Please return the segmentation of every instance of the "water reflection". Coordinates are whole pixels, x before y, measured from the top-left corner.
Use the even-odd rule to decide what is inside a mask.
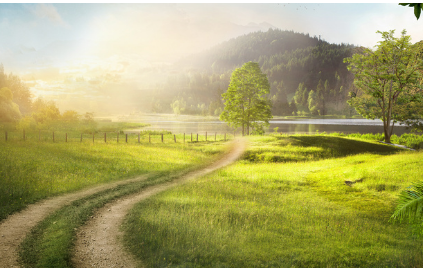
[[[270,125],[266,132],[273,132],[277,126],[278,132],[287,133],[306,133],[325,132],[329,133],[333,132],[354,133],[383,133],[383,126],[382,121],[378,120],[358,119],[297,119],[293,120],[281,119],[275,119],[270,121]],[[143,122],[151,125],[140,130],[167,130],[173,133],[203,133],[207,132],[212,135],[214,132],[221,133],[232,133],[233,129],[228,126],[225,122],[221,122],[217,117],[188,116],[184,115],[177,116],[169,114],[155,114],[151,115],[140,115],[129,117],[123,117],[112,119],[114,121]],[[394,130],[394,134],[399,135],[410,132],[403,126],[395,126]],[[239,128],[236,133],[241,133]]]

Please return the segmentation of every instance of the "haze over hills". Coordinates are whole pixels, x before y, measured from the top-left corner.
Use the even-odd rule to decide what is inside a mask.
[[[163,82],[173,71],[171,59],[157,61],[148,57],[146,53],[137,53],[131,51],[109,55],[98,49],[108,44],[100,43],[94,39],[78,39],[76,40],[57,40],[49,42],[43,46],[26,46],[22,45],[4,49],[0,49],[0,58],[7,73],[11,72],[18,75],[27,83],[34,97],[40,96],[48,100],[54,100],[62,110],[73,109],[80,112],[91,111],[98,113],[110,113],[134,111],[149,111],[152,89],[156,88],[157,84]],[[264,22],[259,24],[251,23],[245,25],[231,24],[225,23],[225,29],[219,36],[215,33],[207,36],[217,38],[211,41],[207,44],[215,44],[226,39],[253,31],[264,31],[275,26]],[[109,102],[109,100],[118,101],[120,102]],[[198,49],[202,43],[196,45]]]
[[[279,115],[291,115],[293,111],[308,110],[307,101],[309,92],[313,90],[318,93],[323,104],[319,114],[338,114],[345,113],[348,109],[346,104],[347,94],[352,82],[352,77],[342,60],[352,55],[353,45],[345,44],[331,44],[321,39],[304,34],[274,29],[270,29],[264,33],[260,31],[246,34],[222,43],[206,51],[186,57],[175,63],[173,74],[168,77],[165,84],[160,85],[155,94],[156,98],[153,105],[153,110],[169,112],[169,103],[180,107],[173,111],[183,113],[199,113],[218,114],[222,104],[220,95],[227,89],[232,71],[236,68],[249,61],[258,62],[263,72],[267,74],[271,87],[271,97],[274,103],[273,113]],[[289,104],[293,99],[296,92],[303,97],[297,99],[295,108],[289,109]],[[165,93],[172,96],[165,99],[161,98]]]
[[[249,61],[258,62],[263,72],[267,74],[271,87],[271,96],[273,103],[273,115],[292,115],[293,112],[309,110],[307,100],[311,90],[318,91],[320,102],[319,114],[344,114],[348,109],[346,101],[352,78],[343,62],[343,58],[351,56],[354,46],[347,44],[331,44],[315,36],[276,29],[267,23],[257,24],[252,23],[238,28],[239,32],[247,32],[254,28],[259,31],[247,33],[220,43],[202,52],[187,56],[173,63],[151,62],[137,54],[122,55],[105,58],[95,54],[90,55],[91,48],[82,41],[66,42],[54,42],[41,49],[21,48],[17,62],[25,60],[28,65],[42,66],[46,63],[53,64],[49,69],[38,68],[22,77],[36,93],[46,98],[55,100],[62,110],[74,109],[80,112],[93,111],[98,115],[124,113],[133,111],[190,114],[218,115],[224,106],[220,95],[228,88],[232,71]],[[66,62],[67,66],[59,64]]]

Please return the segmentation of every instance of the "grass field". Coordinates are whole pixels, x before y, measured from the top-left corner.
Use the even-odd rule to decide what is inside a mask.
[[[234,165],[193,182],[163,193],[140,203],[131,211],[124,224],[125,234],[124,241],[133,254],[149,267],[423,267],[423,243],[407,224],[391,223],[389,219],[393,212],[399,192],[423,176],[423,153],[404,150],[367,141],[321,135],[323,136],[274,136],[250,137],[251,144],[243,160]]]
[[[221,140],[216,142],[207,142],[203,141],[191,143],[168,143],[121,145],[106,145],[102,144],[87,145],[88,148],[101,149],[104,153],[95,152],[95,156],[105,156],[104,154],[118,153],[118,157],[109,157],[118,167],[119,160],[125,157],[136,164],[132,173],[137,174],[151,172],[156,173],[142,181],[119,186],[110,190],[106,190],[76,201],[51,214],[34,228],[21,245],[20,260],[25,267],[54,267],[67,268],[72,267],[70,259],[76,230],[91,216],[96,209],[113,200],[123,196],[137,192],[148,186],[168,181],[194,168],[203,166],[219,156],[226,148],[225,141]],[[92,166],[98,163],[94,160],[87,159],[84,161]],[[107,174],[100,170],[96,174],[103,174],[104,178]],[[75,144],[80,151],[81,144]],[[87,152],[83,152],[83,156],[87,157]],[[63,142],[64,147],[68,146]]]
[[[55,143],[51,139],[39,141],[38,132],[27,132],[26,139],[13,137],[8,141],[0,141],[0,221],[9,214],[21,209],[27,205],[41,199],[90,186],[130,177],[136,175],[153,172],[158,173],[182,170],[194,165],[202,163],[213,155],[222,151],[223,135],[218,136],[218,143],[204,142],[204,136],[199,138],[200,142],[190,142],[183,143],[182,135],[178,135],[176,144],[172,134],[165,135],[163,144],[159,135],[150,137],[151,143],[148,142],[148,134],[143,135],[138,144],[138,135],[130,133],[127,144],[124,137],[123,141],[111,140],[105,143],[103,136],[96,136],[94,144],[90,135],[81,142],[79,138],[69,137],[66,144],[64,132],[55,134]]]

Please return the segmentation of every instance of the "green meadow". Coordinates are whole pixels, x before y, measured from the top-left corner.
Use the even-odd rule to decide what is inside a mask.
[[[215,140],[214,136],[206,141],[204,136],[199,136],[199,143],[195,138],[191,144],[190,137],[186,136],[186,143],[183,142],[183,135],[176,135],[176,144],[174,135],[167,133],[161,142],[161,135],[143,133],[138,141],[138,134],[129,134],[126,142],[126,134],[119,134],[118,142],[118,132],[108,133],[104,142],[104,132],[95,133],[93,142],[93,134],[83,134],[82,143],[80,133],[70,132],[67,136],[65,131],[55,132],[55,141],[53,142],[52,132],[25,132],[25,141],[22,131],[8,132],[8,140],[0,140],[0,221],[10,214],[21,209],[29,204],[45,198],[95,185],[132,177],[136,175],[151,173],[168,174],[201,165],[221,152],[223,148],[223,135],[216,136],[217,143],[211,143],[210,140]]]
[[[242,160],[233,165],[197,180],[168,191],[137,204],[127,217],[124,226],[125,233],[124,241],[130,251],[148,267],[423,267],[423,244],[417,230],[409,225],[390,221],[399,193],[423,176],[423,152],[405,150],[367,140],[325,135],[307,136],[271,136],[249,137],[250,145]]]

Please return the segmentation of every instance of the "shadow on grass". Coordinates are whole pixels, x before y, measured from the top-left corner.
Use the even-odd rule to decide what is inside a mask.
[[[257,146],[250,149],[244,154],[244,160],[248,162],[271,162],[288,162],[311,161],[332,158],[337,158],[366,153],[370,154],[387,155],[397,153],[404,150],[396,147],[358,140],[328,136],[297,136],[281,137],[277,136],[271,148]]]
[[[345,138],[322,136],[291,136],[292,139],[297,142],[297,146],[308,147],[320,147],[324,149],[329,149],[336,150],[336,157],[343,157],[356,154],[367,153],[383,155],[388,155],[396,153],[404,150],[396,147],[369,142],[349,139]]]

